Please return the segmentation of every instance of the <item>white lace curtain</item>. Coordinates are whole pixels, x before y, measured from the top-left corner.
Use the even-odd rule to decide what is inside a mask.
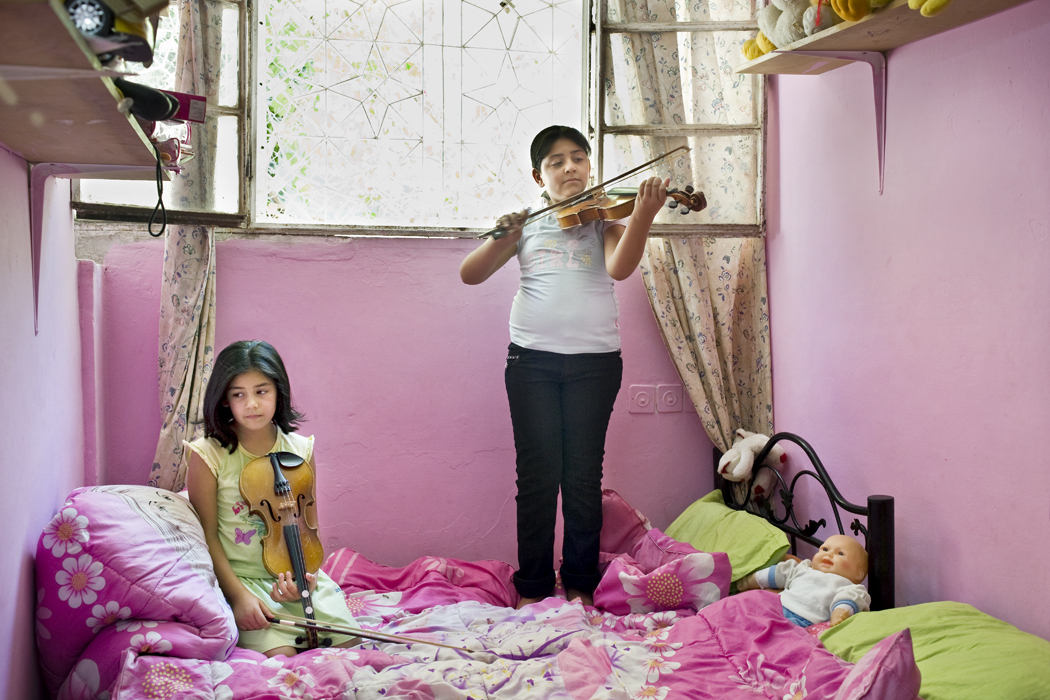
[[[612,126],[697,125],[727,127],[719,131],[669,137],[618,136],[606,142],[606,164],[618,167],[648,160],[681,145],[689,145],[692,151],[663,164],[657,171],[678,187],[695,183],[709,201],[702,222],[757,223],[757,172],[759,131],[754,130],[755,81],[731,70],[740,59],[740,46],[747,32],[613,33],[605,49],[605,121]],[[655,238],[650,238],[641,265],[652,308],[673,361],[713,443],[723,451],[729,448],[736,428],[768,434],[773,433],[769,331],[764,238]],[[615,22],[653,22],[733,20],[750,17],[750,5],[706,2],[677,3],[673,0],[608,0],[608,20]]]
[[[163,422],[148,484],[178,492],[185,486],[186,469],[182,441],[202,435],[201,404],[214,357],[215,307],[215,263],[214,228],[201,226],[169,226],[166,230],[159,330],[158,381]],[[217,95],[221,47],[221,13],[211,0],[179,0],[174,18],[179,24],[179,44],[174,90],[208,97],[210,104]],[[175,206],[184,210],[210,209],[213,190],[212,154],[215,146],[215,120],[204,124],[194,125],[192,144],[196,158],[172,182]]]

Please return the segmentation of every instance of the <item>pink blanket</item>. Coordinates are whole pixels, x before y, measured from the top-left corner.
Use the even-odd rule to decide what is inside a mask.
[[[379,565],[346,548],[331,554],[324,568],[342,587],[360,626],[465,648],[464,652],[418,643],[368,643],[352,649],[320,649],[273,659],[232,646],[237,631],[211,571],[200,527],[187,503],[173,494],[144,487],[103,487],[77,490],[41,535],[37,556],[37,632],[42,666],[52,694],[61,699],[195,698],[241,700],[268,698],[354,699],[505,698],[803,698],[915,698],[920,684],[907,631],[886,639],[854,667],[824,650],[818,639],[784,620],[777,595],[761,590],[727,598],[730,571],[726,554],[701,552],[667,537],[611,492],[606,494],[605,571],[591,608],[555,597],[517,611],[510,565],[494,561],[470,562],[426,556],[401,569]]]

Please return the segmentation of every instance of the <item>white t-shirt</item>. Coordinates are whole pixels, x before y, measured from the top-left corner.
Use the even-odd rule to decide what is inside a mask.
[[[560,228],[555,216],[551,213],[526,225],[518,245],[517,256],[521,270],[520,286],[513,302],[510,318],[510,336],[513,343],[525,348],[565,354],[614,352],[620,349],[618,326],[618,306],[614,291],[614,281],[606,271],[603,233],[609,226],[623,225],[625,221],[596,221],[566,230]]]

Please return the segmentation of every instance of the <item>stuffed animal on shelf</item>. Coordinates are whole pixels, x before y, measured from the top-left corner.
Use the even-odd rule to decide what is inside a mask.
[[[919,10],[924,17],[931,17],[946,9],[952,0],[909,0],[909,7],[914,10]]]
[[[852,21],[858,21],[868,14],[871,8],[868,0],[831,0],[832,7],[837,14],[845,20]]]
[[[822,31],[842,22],[844,20],[831,8],[831,0],[811,0],[810,6],[805,12],[803,16],[803,26],[806,36],[810,36],[820,31]]]
[[[733,446],[719,459],[718,473],[730,481],[744,481],[750,477],[756,455],[765,447],[769,439],[767,436],[738,429],[735,433]],[[773,468],[779,468],[787,459],[784,449],[778,444],[773,446],[763,463]]]
[[[744,43],[742,51],[750,61],[777,48],[782,48],[806,36],[803,26],[803,15],[809,7],[809,0],[772,0],[769,4],[758,11],[756,18],[760,31],[756,37]]]

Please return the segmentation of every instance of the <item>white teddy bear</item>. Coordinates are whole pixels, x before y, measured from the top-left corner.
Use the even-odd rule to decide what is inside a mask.
[[[751,474],[755,458],[769,440],[768,436],[739,429],[735,432],[735,437],[733,445],[719,460],[718,473],[728,480],[736,482],[747,480]],[[763,463],[773,468],[777,468],[786,461],[787,457],[784,449],[777,443],[771,449]]]
[[[805,12],[810,6],[810,0],[771,0],[770,4],[760,10],[756,17],[759,29],[775,47],[781,48],[800,40],[806,36],[803,19]]]
[[[804,31],[807,36],[811,36],[815,33],[831,27],[843,21],[832,8],[829,0],[820,0],[819,4],[812,2],[810,7],[805,12],[803,18],[803,23]]]

